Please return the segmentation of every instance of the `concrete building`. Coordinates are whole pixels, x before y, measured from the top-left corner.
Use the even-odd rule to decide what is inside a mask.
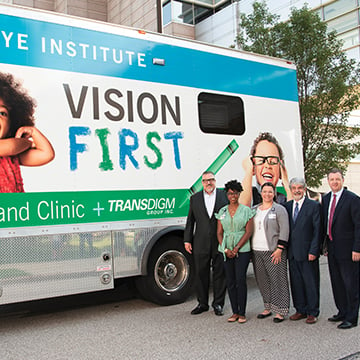
[[[227,47],[234,44],[234,40],[238,32],[238,22],[239,13],[251,13],[253,0],[0,0],[0,2],[46,10],[139,28],[151,31],[157,31],[169,34],[225,46]],[[344,41],[344,50],[349,57],[360,59],[360,0],[266,0],[270,12],[280,15],[280,20],[286,20],[290,14],[291,8],[300,8],[306,3],[319,14],[322,19],[328,23],[329,29],[336,30],[340,39]]]
[[[239,13],[251,13],[253,0],[0,0],[0,2],[46,10],[139,28],[150,31],[159,32],[224,46],[234,45],[234,41],[238,32]],[[290,14],[291,8],[301,8],[306,3],[319,14],[322,19],[328,23],[329,29],[336,30],[340,39],[344,41],[344,50],[349,57],[360,60],[360,0],[266,0],[270,12],[280,15],[280,20],[286,20]]]
[[[184,1],[180,0],[167,0],[163,2],[163,16],[164,32],[173,34],[172,29],[177,28],[176,35],[182,35],[179,29],[184,29],[184,36],[188,37],[191,32],[189,28],[193,28],[193,38],[197,40],[225,46],[233,45],[238,31],[238,20],[239,12],[248,14],[252,11],[252,4],[255,0],[202,0],[188,0]],[[285,20],[288,18],[292,8],[299,8],[303,7],[305,3],[312,9],[317,12],[322,20],[326,21],[330,30],[335,30],[338,34],[338,38],[344,42],[344,50],[349,57],[360,60],[360,0],[267,0],[266,3],[271,13],[278,14],[281,20]]]
[[[156,0],[0,0],[0,3],[5,3],[29,7],[37,9],[52,11],[69,15],[77,16],[95,20],[114,23],[137,28],[145,29],[156,32],[157,30],[157,3],[159,3],[161,8],[161,2]]]

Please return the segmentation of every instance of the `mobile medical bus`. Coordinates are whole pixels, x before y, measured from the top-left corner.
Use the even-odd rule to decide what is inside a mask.
[[[190,292],[193,280],[191,256],[184,251],[183,236],[190,196],[201,189],[201,173],[209,169],[216,174],[218,187],[222,187],[230,179],[243,179],[242,160],[248,156],[252,144],[259,132],[269,131],[277,138],[284,151],[289,176],[301,175],[303,168],[295,66],[286,61],[89,20],[8,5],[0,5],[0,72],[13,75],[36,102],[35,125],[50,141],[55,151],[55,158],[45,166],[21,167],[24,193],[0,193],[0,304],[4,304],[112,289],[116,279],[134,276],[140,293],[148,299],[161,304],[172,304],[184,301]]]

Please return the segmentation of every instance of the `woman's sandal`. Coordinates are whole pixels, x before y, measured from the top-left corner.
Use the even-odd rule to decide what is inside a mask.
[[[277,315],[273,318],[273,322],[276,323],[280,323],[284,321],[284,317],[279,315]]]
[[[263,319],[268,317],[272,315],[272,312],[264,313],[265,312],[258,314],[257,317],[259,319]]]

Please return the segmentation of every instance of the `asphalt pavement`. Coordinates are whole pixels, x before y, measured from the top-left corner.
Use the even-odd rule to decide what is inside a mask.
[[[104,292],[84,297],[75,297],[72,306],[67,298],[47,301],[45,306],[41,302],[29,307],[16,307],[0,308],[0,360],[40,360],[44,359],[59,360],[77,359],[96,360],[177,359],[217,360],[222,359],[316,359],[333,360],[346,359],[351,360],[360,359],[360,326],[347,330],[337,329],[337,324],[330,322],[326,319],[336,313],[330,286],[326,258],[322,257],[320,262],[321,276],[321,312],[318,322],[312,325],[306,324],[305,320],[295,321],[286,320],[278,324],[273,323],[272,318],[257,319],[256,315],[264,309],[251,266],[248,273],[248,287],[247,324],[227,323],[226,319],[231,313],[230,305],[227,297],[224,316],[215,316],[213,310],[194,316],[189,313],[197,304],[195,296],[180,305],[161,307],[131,296],[121,293],[122,300],[118,300],[119,291],[111,293]]]

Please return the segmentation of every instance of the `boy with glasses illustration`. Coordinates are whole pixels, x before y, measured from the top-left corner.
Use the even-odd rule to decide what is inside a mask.
[[[239,202],[248,206],[259,204],[261,201],[261,196],[259,190],[263,183],[270,182],[276,187],[281,178],[287,197],[281,193],[276,193],[276,202],[281,204],[285,203],[288,197],[288,200],[292,199],[287,173],[284,162],[284,154],[276,138],[271,133],[263,132],[255,139],[250,152],[250,157],[245,160],[243,165],[245,169],[245,176],[242,182],[244,189],[244,191],[241,195]],[[252,188],[252,178],[255,174],[256,182],[256,186]]]

